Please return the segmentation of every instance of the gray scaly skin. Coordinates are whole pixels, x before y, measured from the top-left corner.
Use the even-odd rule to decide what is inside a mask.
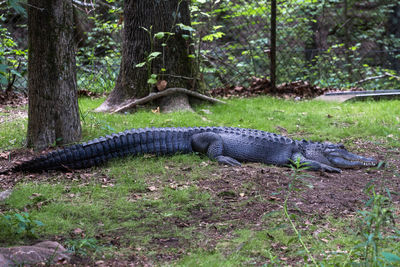
[[[150,154],[162,155],[198,152],[203,153],[222,164],[234,166],[239,166],[241,162],[258,162],[283,166],[299,159],[301,163],[307,164],[312,171],[341,172],[340,168],[355,168],[367,166],[374,166],[378,163],[375,159],[358,156],[347,151],[343,145],[337,144],[312,142],[303,140],[299,141],[275,134],[258,130],[224,127],[194,127],[192,128],[155,128],[133,129],[99,138],[80,144],[70,146],[47,154],[19,164],[8,170],[0,172],[2,174],[21,171],[26,172],[36,172],[50,170],[68,170],[86,168],[99,165],[113,158],[122,157],[130,155]]]

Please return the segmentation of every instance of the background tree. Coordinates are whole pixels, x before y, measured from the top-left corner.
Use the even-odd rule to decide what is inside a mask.
[[[192,88],[193,63],[189,55],[190,38],[187,31],[182,29],[190,25],[189,1],[176,0],[166,1],[147,1],[125,0],[124,5],[124,22],[121,66],[120,71],[115,87],[106,100],[96,111],[112,111],[126,99],[143,97],[148,94],[155,82],[163,80],[167,82],[169,87],[175,87]],[[186,94],[163,99],[161,104],[163,107],[167,103],[179,108],[189,106]]]
[[[81,133],[81,128],[77,98],[75,66],[75,48],[73,36],[73,9],[71,0],[28,0],[28,43],[29,47],[28,62],[28,90],[29,100],[28,123],[27,144],[37,149],[44,148],[54,143],[61,144],[69,143],[79,140]]]

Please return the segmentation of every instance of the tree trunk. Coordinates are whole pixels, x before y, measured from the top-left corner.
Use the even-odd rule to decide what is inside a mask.
[[[181,23],[185,25],[190,25],[190,18],[189,5],[188,1],[174,0],[151,0],[147,1],[129,0],[125,0],[124,5],[124,23],[121,66],[120,71],[115,87],[106,100],[96,111],[111,111],[125,100],[129,98],[140,98],[146,96],[154,88],[148,84],[150,74],[157,74],[157,80],[166,80],[168,83],[168,87],[181,87],[191,89],[193,84],[193,63],[189,56],[190,39],[183,37],[191,35],[187,31],[183,31],[177,24]],[[154,52],[161,52],[159,56],[142,67],[137,67],[136,65],[147,60],[149,55]],[[161,38],[156,38],[154,35],[161,32],[173,33],[173,35],[166,34]],[[185,95],[179,98],[187,103],[187,96]],[[172,101],[167,100],[168,104]]]
[[[28,40],[29,48],[28,71],[28,91],[29,101],[28,122],[27,145],[37,149],[41,149],[53,144],[66,144],[79,140],[81,133],[81,129],[77,97],[75,63],[75,52],[73,30],[73,8],[71,0],[28,0]]]

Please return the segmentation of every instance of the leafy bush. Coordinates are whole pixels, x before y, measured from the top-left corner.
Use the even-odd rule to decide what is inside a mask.
[[[19,49],[17,43],[13,39],[10,33],[6,28],[0,27],[0,90],[4,90],[11,91],[14,87],[15,82],[19,78],[23,78],[27,72],[27,50],[23,50]],[[4,15],[0,15],[0,21],[5,21]],[[23,83],[26,79],[22,79]]]
[[[106,18],[100,14],[95,14],[87,18],[94,26],[90,31],[86,32],[87,39],[86,44],[79,48],[77,55],[77,67],[78,65],[77,78],[78,88],[87,90],[98,93],[108,92],[113,89],[119,70],[121,51],[121,43],[120,32],[122,24],[119,20],[119,16],[122,11],[120,8],[108,9]]]
[[[41,221],[33,219],[28,212],[22,212],[21,213],[17,213],[10,215],[2,215],[0,218],[0,229],[2,230],[0,233],[0,240],[9,242],[13,238],[17,239],[20,238],[36,238],[36,228],[40,227],[45,225]]]

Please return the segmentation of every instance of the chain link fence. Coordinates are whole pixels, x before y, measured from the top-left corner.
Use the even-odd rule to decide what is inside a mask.
[[[305,80],[323,87],[334,87],[338,88],[359,86],[368,89],[400,89],[400,5],[396,0],[374,1],[358,1],[352,0],[330,1],[291,1],[277,1],[276,32],[276,83],[280,83]],[[271,0],[250,1],[250,0],[215,0],[211,1],[195,1],[192,5],[192,22],[195,29],[194,46],[198,55],[202,77],[209,88],[231,85],[248,85],[252,77],[267,78],[271,77],[271,34]],[[10,68],[4,73],[7,81],[2,83],[3,90],[12,82],[12,87],[20,91],[27,90],[27,71],[26,54],[18,55],[14,49],[24,50],[27,45],[26,19],[20,14],[9,12],[1,18],[1,37],[4,41],[8,35],[14,40],[18,40],[18,44],[0,44],[1,64],[7,64]],[[96,56],[89,59],[77,59],[77,80],[79,89],[97,92],[111,91],[118,76],[120,59],[117,52],[112,56]]]
[[[107,57],[93,60],[88,64],[78,63],[77,68],[77,86],[79,90],[88,91],[99,94],[101,94],[105,92],[109,92],[113,89],[119,73],[120,63],[120,58],[113,58]]]
[[[398,89],[400,84],[399,78],[400,68],[400,4],[396,1],[352,1],[348,0],[336,1],[278,1],[276,21],[276,51],[271,51],[271,1],[232,0],[234,1],[214,1],[215,4],[204,4],[198,9],[208,14],[199,27],[199,32],[213,31],[217,25],[221,37],[211,42],[201,42],[200,46],[204,52],[204,72],[211,87],[225,85],[246,84],[251,76],[271,78],[271,53],[276,53],[276,71],[277,83],[305,80],[324,87],[334,87],[338,88],[359,86],[369,89]]]

